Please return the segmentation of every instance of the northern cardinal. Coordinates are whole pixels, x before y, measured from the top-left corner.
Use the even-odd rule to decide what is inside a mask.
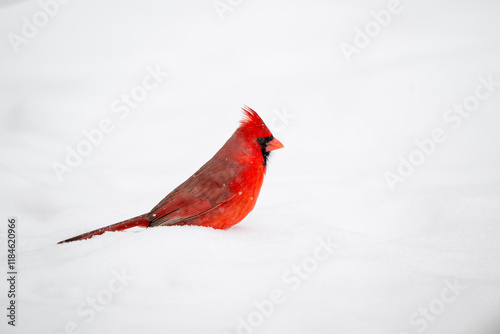
[[[212,158],[187,180],[170,193],[148,213],[59,242],[63,243],[91,238],[109,231],[120,231],[134,227],[149,227],[175,225],[193,225],[224,229],[228,228],[240,222],[252,211],[256,203],[265,175],[270,152],[284,147],[282,143],[274,137],[268,128],[256,112],[248,107],[243,108],[244,117],[239,127],[220,150]]]

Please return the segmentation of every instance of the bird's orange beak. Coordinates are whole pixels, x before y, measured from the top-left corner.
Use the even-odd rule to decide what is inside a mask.
[[[268,152],[279,149],[284,148],[284,146],[280,141],[275,138],[274,138],[267,144],[266,148],[266,152]]]

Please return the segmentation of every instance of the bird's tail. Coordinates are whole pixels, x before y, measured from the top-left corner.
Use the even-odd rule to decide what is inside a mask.
[[[145,228],[149,226],[150,222],[146,218],[146,214],[133,218],[117,223],[98,229],[76,236],[59,242],[58,244],[60,244],[79,240],[83,240],[88,239],[94,236],[102,234],[109,231],[122,231],[131,228],[136,227],[140,227]]]

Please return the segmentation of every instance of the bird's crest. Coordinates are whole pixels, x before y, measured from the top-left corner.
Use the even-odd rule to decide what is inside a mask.
[[[267,137],[272,135],[270,131],[266,125],[260,117],[254,110],[247,106],[242,108],[244,116],[241,122],[241,127],[246,129],[249,132],[254,134],[258,137]]]

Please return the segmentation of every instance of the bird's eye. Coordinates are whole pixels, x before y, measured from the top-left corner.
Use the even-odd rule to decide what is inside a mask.
[[[272,136],[264,137],[259,137],[258,136],[257,141],[261,146],[265,147],[268,143],[274,139],[275,138],[271,135]]]

